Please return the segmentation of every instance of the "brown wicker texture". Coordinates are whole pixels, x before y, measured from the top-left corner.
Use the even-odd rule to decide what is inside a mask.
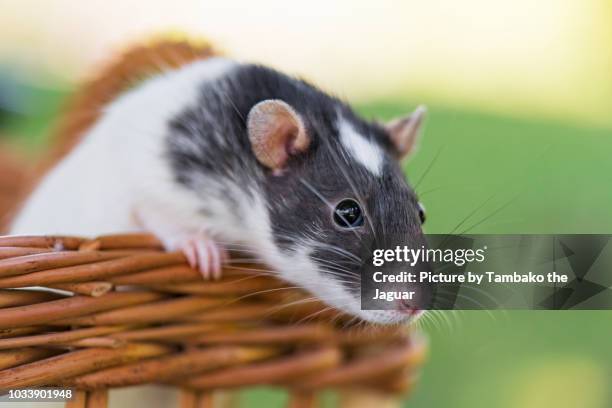
[[[322,304],[303,292],[273,278],[262,266],[234,261],[226,266],[221,281],[203,281],[198,272],[188,267],[182,253],[165,253],[156,239],[147,235],[113,235],[91,240],[74,237],[0,237],[0,390],[55,384],[88,391],[69,404],[74,407],[97,407],[106,405],[105,389],[147,383],[173,384],[184,389],[181,404],[185,407],[210,406],[212,391],[260,385],[280,386],[291,391],[291,406],[314,406],[316,391],[328,388],[349,388],[398,395],[409,391],[425,353],[424,341],[404,327],[374,327],[355,324],[352,318]],[[55,293],[43,292],[31,286],[41,286],[65,291]]]

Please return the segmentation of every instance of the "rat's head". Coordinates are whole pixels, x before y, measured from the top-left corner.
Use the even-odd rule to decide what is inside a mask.
[[[273,237],[279,255],[269,261],[278,269],[284,278],[306,288],[328,304],[368,321],[384,324],[403,322],[416,317],[429,305],[431,294],[418,288],[407,288],[421,294],[411,301],[394,301],[390,310],[361,310],[360,277],[375,248],[394,248],[398,245],[414,245],[419,248],[424,242],[422,228],[426,214],[405,178],[399,163],[413,151],[426,110],[421,106],[412,114],[383,125],[362,120],[347,106],[331,98],[316,104],[271,99],[262,101],[251,108],[246,122],[252,149],[257,160],[266,169],[264,185]]]

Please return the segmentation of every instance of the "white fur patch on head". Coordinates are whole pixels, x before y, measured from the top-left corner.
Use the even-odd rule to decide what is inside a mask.
[[[362,135],[358,133],[350,123],[341,117],[338,121],[338,128],[340,135],[340,139],[342,144],[355,160],[361,164],[375,176],[380,176],[382,172],[383,162],[383,152],[380,147],[374,142],[368,140]]]

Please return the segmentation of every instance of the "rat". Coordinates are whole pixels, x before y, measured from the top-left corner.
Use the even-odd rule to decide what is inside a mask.
[[[389,244],[423,243],[424,210],[402,172],[401,161],[414,151],[426,111],[422,105],[409,115],[384,124],[360,118],[348,104],[309,83],[264,66],[238,62],[222,57],[208,57],[156,75],[129,89],[104,107],[100,116],[75,147],[46,174],[24,204],[11,226],[11,234],[74,234],[90,236],[128,231],[147,231],[157,236],[167,250],[181,250],[191,266],[199,269],[205,279],[219,279],[230,248],[238,248],[256,254],[284,280],[303,288],[328,304],[371,323],[388,324],[403,322],[418,315],[423,308],[418,302],[398,301],[393,310],[360,310],[359,275],[367,259],[362,249],[381,237],[394,237]]]

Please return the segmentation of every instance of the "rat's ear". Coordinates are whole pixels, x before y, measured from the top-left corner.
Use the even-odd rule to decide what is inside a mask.
[[[290,105],[280,100],[265,100],[258,103],[250,110],[247,120],[247,127],[249,139],[255,156],[261,164],[273,170],[278,171],[282,170],[290,156],[305,151],[310,143],[303,121]]]
[[[405,158],[412,152],[417,143],[424,118],[427,110],[425,106],[421,105],[416,108],[414,112],[408,116],[396,119],[386,124],[386,129],[390,136],[391,140],[397,151],[400,158]]]

